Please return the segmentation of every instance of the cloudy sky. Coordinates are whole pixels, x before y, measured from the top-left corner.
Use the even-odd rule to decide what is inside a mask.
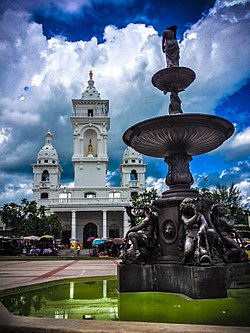
[[[235,135],[214,152],[193,158],[191,170],[195,179],[195,186],[210,187],[218,183],[237,184],[247,202],[250,197],[250,175],[249,168],[250,134],[248,102],[249,98],[250,48],[250,0],[244,0],[189,0],[61,0],[1,0],[0,5],[0,166],[0,204],[25,198],[31,199],[33,177],[31,164],[36,162],[37,153],[44,143],[44,135],[49,128],[54,134],[53,143],[58,153],[63,170],[62,183],[66,184],[73,181],[72,152],[72,129],[70,119],[72,111],[71,99],[79,98],[86,87],[89,70],[93,70],[95,85],[103,99],[110,99],[111,128],[109,134],[109,161],[108,184],[119,185],[118,169],[125,146],[122,140],[122,135],[126,129],[135,123],[150,118],[167,114],[169,98],[153,87],[150,80],[153,74],[165,66],[165,60],[161,48],[161,35],[166,27],[173,24],[178,25],[177,37],[180,43],[181,56],[180,65],[192,68],[196,73],[197,78],[189,88],[181,94],[183,112],[214,114],[226,118],[235,125]],[[148,164],[147,178],[148,186],[162,187],[168,169],[163,160],[145,157],[144,161]]]

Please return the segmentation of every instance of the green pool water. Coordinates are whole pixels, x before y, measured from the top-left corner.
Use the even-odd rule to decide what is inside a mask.
[[[97,280],[78,280],[67,282],[59,282],[51,284],[45,284],[34,287],[25,288],[21,288],[10,293],[0,295],[1,301],[8,310],[15,315],[26,316],[58,318],[90,320],[112,320],[183,323],[220,325],[243,326],[250,326],[250,318],[249,314],[250,304],[250,289],[237,289],[229,290],[227,299],[212,299],[194,300],[182,295],[166,293],[154,293],[150,292],[138,293],[125,293],[119,294],[117,291],[117,279],[99,279]]]

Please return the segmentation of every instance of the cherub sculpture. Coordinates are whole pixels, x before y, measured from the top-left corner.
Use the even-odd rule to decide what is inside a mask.
[[[227,213],[226,207],[222,204],[216,204],[212,210],[211,219],[216,231],[219,235],[219,239],[218,246],[221,253],[225,262],[243,262],[248,260],[247,254],[244,250],[242,243],[242,240],[239,234],[234,227],[234,222],[230,218]]]
[[[208,225],[206,220],[203,214],[198,211],[195,203],[195,199],[189,198],[185,198],[182,202],[180,206],[181,216],[181,220],[183,224],[184,247],[184,251],[183,255],[182,264],[193,264],[197,265],[204,264],[212,264],[212,260],[210,252],[209,244],[207,234],[208,229]]]
[[[126,242],[125,250],[123,258],[123,263],[134,263],[138,262],[142,263],[150,261],[156,256],[157,252],[157,240],[156,233],[157,217],[153,211],[152,206],[148,205],[142,205],[136,208],[136,217],[142,220],[137,224],[132,226],[128,231],[125,236]]]

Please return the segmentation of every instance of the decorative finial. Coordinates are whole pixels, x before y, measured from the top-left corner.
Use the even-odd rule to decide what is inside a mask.
[[[89,75],[90,80],[93,80],[93,75],[92,70],[90,70]]]
[[[88,85],[86,89],[85,90],[82,95],[82,99],[101,99],[100,96],[100,95],[94,86],[93,75],[93,73],[91,69],[89,72],[89,76]]]

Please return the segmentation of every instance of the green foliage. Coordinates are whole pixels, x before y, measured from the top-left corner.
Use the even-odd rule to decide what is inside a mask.
[[[152,205],[154,201],[158,198],[157,191],[154,189],[150,189],[152,190],[146,190],[138,195],[133,197],[131,200],[131,204],[134,209],[135,209],[141,205]]]
[[[45,207],[43,206],[38,207],[36,201],[29,201],[26,199],[22,199],[20,204],[13,203],[6,204],[1,208],[0,213],[1,218],[3,222],[7,228],[14,228],[15,236],[28,236],[32,235],[41,236],[47,234],[53,235],[56,238],[61,238],[62,228],[61,224],[57,216],[54,214],[47,216],[45,214]]]
[[[3,223],[9,228],[13,228],[18,229],[18,227],[23,219],[21,206],[13,202],[12,203],[4,204],[0,212],[0,215]]]
[[[128,221],[131,227],[132,226],[141,222],[143,218],[135,215],[133,213],[135,213],[138,208],[143,205],[149,206],[147,205],[153,205],[154,201],[158,198],[157,191],[154,189],[150,189],[152,190],[146,190],[138,195],[138,194],[133,196],[131,200],[130,199],[131,203],[130,209],[131,213],[127,212],[131,219]]]
[[[234,219],[236,224],[247,224],[247,217],[250,213],[250,211],[243,206],[241,202],[242,199],[240,190],[232,183],[230,186],[217,184],[215,189],[209,190],[211,189],[204,188],[200,190],[200,194],[212,200],[216,203],[220,203],[226,206],[230,212],[230,214]]]

